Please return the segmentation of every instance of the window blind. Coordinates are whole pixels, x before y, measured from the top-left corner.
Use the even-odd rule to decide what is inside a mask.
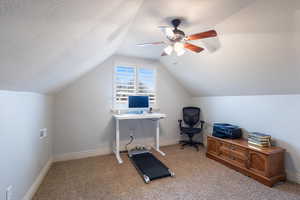
[[[116,66],[115,77],[115,102],[118,104],[123,103],[127,103],[128,101],[128,96],[135,95],[136,91],[136,69],[133,67],[126,67],[118,66],[117,68]]]
[[[155,69],[148,69],[135,67],[121,66],[117,66],[115,69],[114,97],[114,101],[116,105],[121,104],[128,105],[128,96],[140,95],[143,96],[149,96],[150,104],[155,104],[156,98],[155,86],[156,88],[155,79]]]
[[[152,69],[146,69],[140,68],[138,71],[138,81],[137,94],[140,95],[145,96],[149,96],[150,103],[154,104],[155,102],[155,71]]]

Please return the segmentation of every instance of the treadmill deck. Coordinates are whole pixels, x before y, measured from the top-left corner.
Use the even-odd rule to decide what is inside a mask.
[[[151,153],[146,151],[136,154],[129,154],[129,157],[132,162],[146,183],[148,183],[152,180],[153,180],[166,177],[173,176],[175,175],[170,169],[159,160]]]

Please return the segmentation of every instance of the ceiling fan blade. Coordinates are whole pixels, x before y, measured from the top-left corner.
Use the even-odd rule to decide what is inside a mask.
[[[159,26],[159,27],[165,35],[169,38],[173,38],[175,35],[171,27],[167,26]]]
[[[156,45],[165,44],[165,42],[161,41],[159,42],[155,42],[145,43],[135,44],[138,46],[145,46]]]
[[[217,32],[215,30],[212,30],[204,32],[191,35],[187,37],[187,40],[195,40],[207,38],[211,37],[215,37],[217,36]]]
[[[194,52],[198,53],[204,50],[204,48],[199,47],[195,45],[189,43],[185,43],[184,46],[186,48]]]

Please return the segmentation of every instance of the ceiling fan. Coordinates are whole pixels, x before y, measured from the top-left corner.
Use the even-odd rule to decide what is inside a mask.
[[[183,55],[185,53],[185,49],[189,49],[191,51],[198,53],[204,50],[205,49],[187,42],[189,41],[207,38],[213,37],[217,37],[217,33],[215,30],[211,30],[204,32],[194,34],[187,36],[185,34],[182,30],[178,29],[178,27],[181,23],[181,19],[173,19],[171,22],[174,28],[172,29],[171,27],[167,26],[159,26],[159,28],[163,31],[166,36],[168,40],[167,42],[162,41],[158,42],[154,42],[148,43],[137,44],[137,46],[159,45],[164,44],[162,45],[167,45],[167,46],[164,50],[161,56],[165,56],[170,55],[173,51],[179,56]]]

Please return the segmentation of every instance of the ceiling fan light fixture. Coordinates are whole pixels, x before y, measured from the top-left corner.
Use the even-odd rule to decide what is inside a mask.
[[[176,51],[177,56],[182,56],[185,52],[185,50],[183,49],[178,50],[180,51]]]
[[[164,52],[169,55],[171,55],[172,51],[173,51],[173,47],[169,45],[164,49]]]
[[[176,42],[174,45],[174,49],[176,52],[181,51],[184,47],[183,43],[179,42]]]
[[[176,42],[174,45],[174,51],[176,52],[177,56],[180,56],[184,54],[185,52],[184,48],[184,44],[180,42]]]
[[[165,35],[166,33],[167,37],[172,38],[174,37],[174,33],[172,29],[170,28],[166,28],[165,31]]]

